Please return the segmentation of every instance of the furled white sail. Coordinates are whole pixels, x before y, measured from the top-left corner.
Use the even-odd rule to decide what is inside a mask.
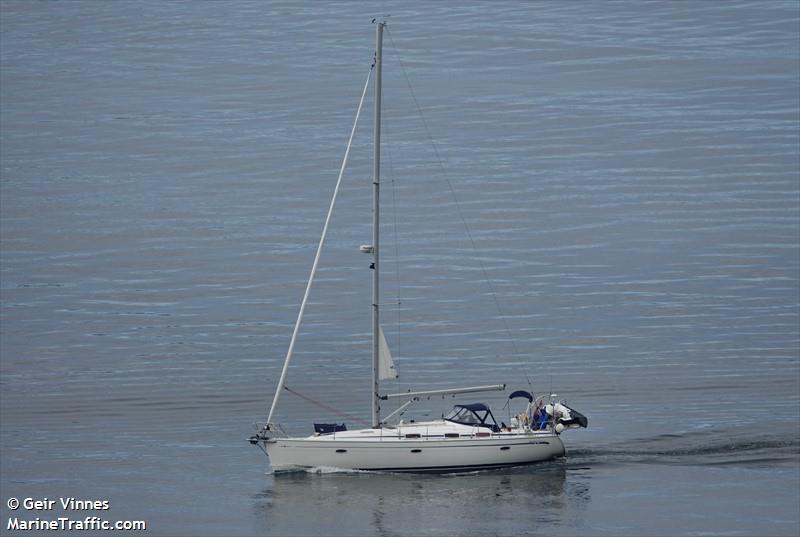
[[[394,364],[388,344],[381,326],[379,328],[380,339],[379,350],[379,380],[386,380],[398,378],[399,374]]]

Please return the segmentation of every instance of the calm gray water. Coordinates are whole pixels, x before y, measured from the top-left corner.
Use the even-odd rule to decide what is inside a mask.
[[[800,191],[800,9],[797,2],[388,2],[375,11],[355,2],[20,2],[0,1],[0,99],[2,327],[0,334],[0,523],[6,532],[8,497],[109,499],[108,519],[142,519],[152,535],[795,535],[800,531]],[[402,476],[330,472],[272,475],[263,453],[246,443],[254,421],[265,420],[374,44],[373,16],[391,12],[385,50],[384,196],[384,299],[388,305],[384,324],[402,376],[387,391],[505,382],[543,394],[554,390],[589,417],[590,429],[565,433],[567,460],[522,469],[455,476]],[[371,113],[365,113],[288,382],[294,389],[361,419],[369,416],[369,271],[358,246],[370,240]],[[342,418],[285,394],[277,418],[290,433],[308,433],[311,422]],[[448,400],[419,405],[413,416],[436,416],[453,402]],[[502,396],[476,397],[492,403],[502,417]]]

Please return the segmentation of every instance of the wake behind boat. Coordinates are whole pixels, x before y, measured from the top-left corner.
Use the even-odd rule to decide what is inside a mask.
[[[506,384],[391,394],[380,394],[380,381],[397,377],[397,371],[380,324],[380,266],[379,262],[380,182],[381,82],[383,33],[386,23],[381,21],[377,23],[375,55],[363,91],[336,184],[279,381],[266,422],[249,441],[260,446],[268,456],[274,471],[319,467],[380,471],[423,472],[469,471],[514,466],[549,460],[563,456],[566,450],[559,435],[566,429],[587,426],[587,418],[551,395],[546,403],[543,398],[536,401],[531,393],[521,390],[510,393],[509,404],[523,404],[509,424],[497,423],[489,406],[483,403],[458,404],[442,419],[420,422],[390,421],[399,416],[414,402],[433,397],[505,390]],[[361,246],[361,251],[372,256],[372,381],[371,428],[349,431],[345,424],[314,424],[315,433],[309,436],[289,438],[272,421],[281,393],[287,390],[286,377],[312,284],[315,276],[366,92],[373,72],[375,77],[373,167],[373,243]],[[404,401],[393,413],[381,418],[381,402],[397,398]]]

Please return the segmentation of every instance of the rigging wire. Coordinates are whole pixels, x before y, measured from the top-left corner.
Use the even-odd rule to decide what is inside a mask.
[[[375,64],[374,61],[368,72],[346,148],[336,183],[314,259],[304,294],[293,330],[289,346],[272,404],[267,419],[267,427],[270,426],[281,392],[281,387],[284,387],[289,365],[297,338],[312,285],[319,263],[336,200],[339,193],[344,173],[363,104],[371,76]]]
[[[438,164],[442,171],[444,180],[448,186],[454,201],[456,205],[458,214],[463,224],[479,265],[507,334],[514,350],[515,355],[520,355],[514,336],[510,330],[506,316],[502,310],[493,285],[483,262],[478,255],[478,251],[469,226],[464,216],[462,208],[452,184],[448,176],[447,170],[444,166],[436,144],[433,139],[412,86],[404,65],[391,34],[387,26],[386,31],[393,50],[403,73],[406,82],[427,136],[433,148]]]
[[[311,398],[292,389],[284,385],[284,389],[290,393],[314,405],[324,409],[334,414],[368,427],[372,425],[363,420],[357,418],[331,406]]]
[[[394,245],[394,249],[396,296],[396,331],[397,335],[396,344],[396,357],[401,356],[401,294],[400,261],[399,248],[397,199],[395,175],[391,150],[392,143],[387,143],[385,147],[386,149],[386,160],[388,164],[392,198],[392,205],[393,225],[392,232]],[[384,116],[383,128],[386,134],[385,139],[390,139],[388,125],[390,122],[384,120],[388,118]],[[394,379],[398,391],[402,391],[398,377]]]

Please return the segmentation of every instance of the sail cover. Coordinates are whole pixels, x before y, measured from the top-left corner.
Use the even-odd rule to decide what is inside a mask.
[[[398,378],[399,374],[394,364],[388,344],[381,326],[379,328],[380,339],[379,344],[379,380],[386,380]]]

